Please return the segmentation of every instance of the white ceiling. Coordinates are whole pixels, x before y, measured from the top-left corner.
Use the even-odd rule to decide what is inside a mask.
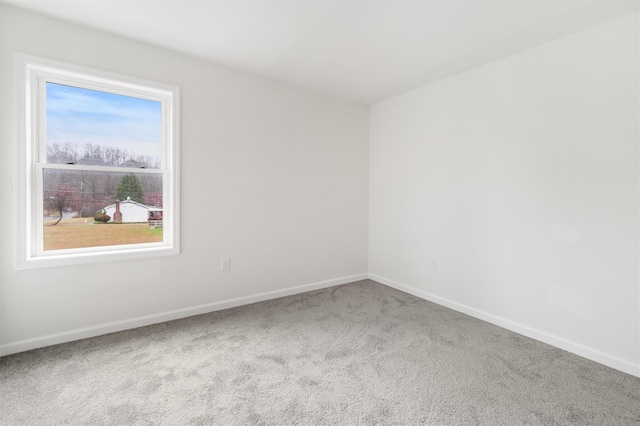
[[[196,57],[350,100],[373,103],[446,77],[592,26],[639,9],[639,0],[348,0],[252,0],[0,0],[4,3],[35,11],[111,33],[185,53]]]

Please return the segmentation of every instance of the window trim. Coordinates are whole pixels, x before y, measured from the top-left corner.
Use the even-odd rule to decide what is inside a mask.
[[[14,53],[14,97],[16,120],[14,140],[15,150],[14,174],[15,178],[15,224],[16,269],[27,269],[136,259],[180,254],[179,164],[180,128],[179,123],[180,87],[20,53]],[[46,142],[38,136],[45,134],[44,121],[38,118],[46,113],[44,81],[60,82],[112,93],[154,100],[162,102],[163,145],[160,171],[163,175],[163,207],[167,213],[163,229],[164,241],[160,243],[148,243],[88,248],[80,248],[42,252],[41,247],[41,234],[42,219],[37,216],[42,207],[43,200],[37,197],[41,188],[41,175],[37,172],[43,168]],[[45,167],[68,168],[64,165],[49,164]],[[145,173],[154,172],[153,169],[144,169]],[[116,170],[126,172],[128,168],[119,168]]]

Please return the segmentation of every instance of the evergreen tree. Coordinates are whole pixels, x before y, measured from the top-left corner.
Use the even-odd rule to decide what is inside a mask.
[[[120,182],[116,189],[115,199],[122,201],[125,201],[129,196],[131,200],[143,203],[144,191],[142,185],[139,179],[136,175],[132,174],[128,174],[123,177]]]

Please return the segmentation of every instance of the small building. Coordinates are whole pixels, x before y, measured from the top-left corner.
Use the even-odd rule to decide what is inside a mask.
[[[151,207],[149,208],[149,212],[148,219],[151,220],[162,221],[163,219],[163,208]]]
[[[127,197],[127,200],[117,202],[108,206],[104,207],[105,213],[111,217],[110,222],[134,223],[135,222],[146,222],[153,216],[159,215],[161,221],[162,216],[162,208],[153,207],[134,201]]]
[[[163,227],[163,208],[151,207],[150,206],[148,216],[148,224],[149,228],[154,228]]]

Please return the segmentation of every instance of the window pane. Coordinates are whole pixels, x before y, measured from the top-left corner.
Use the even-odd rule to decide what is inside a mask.
[[[161,102],[53,83],[46,82],[46,163],[65,164],[69,163],[118,167],[160,168],[162,141],[162,106]]]
[[[61,170],[44,168],[43,173],[43,245],[45,251],[86,247],[92,247],[163,242],[163,201],[162,174],[142,173],[101,172],[77,170]]]

